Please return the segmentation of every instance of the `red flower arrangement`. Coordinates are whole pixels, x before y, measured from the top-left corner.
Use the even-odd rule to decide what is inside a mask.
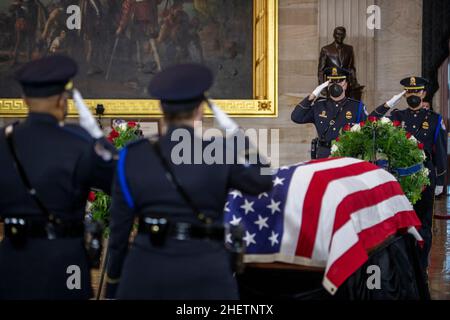
[[[350,124],[346,124],[343,128],[343,130],[344,132],[349,131],[350,131],[351,127]]]
[[[94,202],[96,200],[96,196],[95,192],[91,191],[90,191],[88,195],[88,201],[90,202]]]
[[[112,144],[116,138],[119,137],[120,134],[113,128],[111,132],[109,134],[107,138]]]

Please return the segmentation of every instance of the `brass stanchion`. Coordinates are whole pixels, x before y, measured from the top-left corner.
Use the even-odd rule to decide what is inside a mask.
[[[101,272],[99,286],[97,292],[96,300],[100,300],[102,290],[105,276],[106,271],[108,262],[108,256],[109,258],[108,251],[108,241],[107,239],[105,248],[103,252],[104,252],[103,259],[103,264]]]

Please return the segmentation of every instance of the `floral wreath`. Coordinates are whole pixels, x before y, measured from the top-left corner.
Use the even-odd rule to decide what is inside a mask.
[[[348,124],[341,129],[339,137],[332,141],[331,157],[351,157],[360,159],[371,162],[385,169],[394,175],[400,184],[405,194],[411,203],[414,204],[421,198],[421,194],[425,187],[431,183],[428,177],[429,171],[423,164],[426,158],[424,150],[424,145],[417,140],[412,134],[407,132],[402,127],[400,121],[392,121],[388,118],[384,117],[379,120],[375,117],[369,117],[368,121],[359,123],[352,126]]]
[[[139,123],[135,122],[129,122],[122,120],[115,120],[112,125],[112,129],[107,137],[107,138],[115,147],[118,151],[130,142],[139,139],[142,135]],[[109,210],[111,203],[111,197],[100,191],[91,191],[88,196],[87,213],[88,217],[91,217],[95,220],[102,222],[105,226],[109,226]],[[106,228],[106,233],[109,233],[108,228]]]

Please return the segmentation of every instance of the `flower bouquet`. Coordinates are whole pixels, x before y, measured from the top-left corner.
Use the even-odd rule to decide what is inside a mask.
[[[402,128],[401,124],[398,120],[393,122],[388,118],[384,117],[379,120],[375,117],[369,117],[368,121],[353,125],[354,126],[347,125],[341,130],[340,135],[336,140],[332,141],[331,156],[336,157],[351,157],[360,159],[371,162],[389,171],[396,177],[409,201],[413,204],[420,200],[423,189],[430,184],[428,176],[429,170],[423,166],[426,157],[423,144],[418,142],[416,138]]]
[[[134,140],[139,139],[142,135],[139,124],[135,122],[128,122],[121,120],[113,122],[112,129],[107,138],[116,148],[118,151],[128,143]],[[109,211],[111,203],[111,197],[101,191],[91,191],[88,197],[87,210],[88,217],[100,222],[105,226],[109,226]],[[105,232],[107,233],[109,229],[106,227]]]

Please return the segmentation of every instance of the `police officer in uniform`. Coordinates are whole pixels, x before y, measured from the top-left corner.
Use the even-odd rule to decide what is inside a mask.
[[[300,124],[313,123],[317,129],[318,138],[314,139],[312,143],[311,158],[325,158],[330,155],[331,141],[337,138],[341,129],[347,124],[359,123],[367,118],[367,113],[365,105],[361,102],[344,96],[348,85],[348,79],[349,74],[347,70],[335,67],[325,69],[325,71],[328,81],[318,86],[312,93],[296,106],[291,115],[292,121]],[[319,98],[321,91],[328,87],[329,98]]]
[[[106,297],[121,299],[238,299],[237,285],[233,275],[228,253],[224,246],[223,211],[229,189],[234,188],[253,195],[270,190],[272,186],[271,175],[261,175],[262,166],[249,164],[195,163],[211,143],[196,135],[195,129],[203,115],[204,92],[213,84],[213,77],[209,68],[196,64],[183,64],[170,67],[157,74],[150,83],[149,90],[153,97],[160,99],[167,131],[157,140],[144,139],[130,144],[121,151],[113,187],[112,200]],[[139,219],[138,232],[129,250],[128,240],[135,218]],[[180,152],[179,143],[189,146]],[[178,154],[183,158],[182,162],[177,161]]]
[[[23,87],[24,103],[29,107],[29,114],[25,121],[0,129],[0,217],[4,225],[4,238],[0,245],[0,299],[89,299],[92,295],[90,280],[90,266],[84,241],[84,220],[86,202],[89,191],[93,186],[109,193],[114,172],[114,149],[102,135],[101,131],[86,107],[77,104],[80,114],[80,125],[64,123],[70,90],[72,85],[71,79],[76,75],[77,65],[72,59],[62,56],[53,56],[30,62],[17,72],[17,79]],[[75,278],[70,280],[72,274]]]
[[[446,136],[446,131],[442,116],[435,112],[424,107],[424,97],[427,95],[425,90],[428,83],[426,79],[419,77],[410,77],[403,79],[400,83],[405,88],[403,92],[393,97],[389,101],[375,109],[370,116],[382,117],[399,102],[403,95],[406,97],[408,108],[403,110],[393,109],[389,117],[393,120],[400,121],[404,129],[415,137],[420,142],[424,144],[424,149],[426,156],[426,160],[424,164],[430,171],[429,176],[431,183],[422,193],[422,198],[413,206],[422,223],[422,227],[419,231],[424,239],[425,243],[423,250],[421,250],[421,264],[424,271],[427,269],[432,240],[432,223],[434,200],[434,196],[442,193],[443,189],[447,163]]]

